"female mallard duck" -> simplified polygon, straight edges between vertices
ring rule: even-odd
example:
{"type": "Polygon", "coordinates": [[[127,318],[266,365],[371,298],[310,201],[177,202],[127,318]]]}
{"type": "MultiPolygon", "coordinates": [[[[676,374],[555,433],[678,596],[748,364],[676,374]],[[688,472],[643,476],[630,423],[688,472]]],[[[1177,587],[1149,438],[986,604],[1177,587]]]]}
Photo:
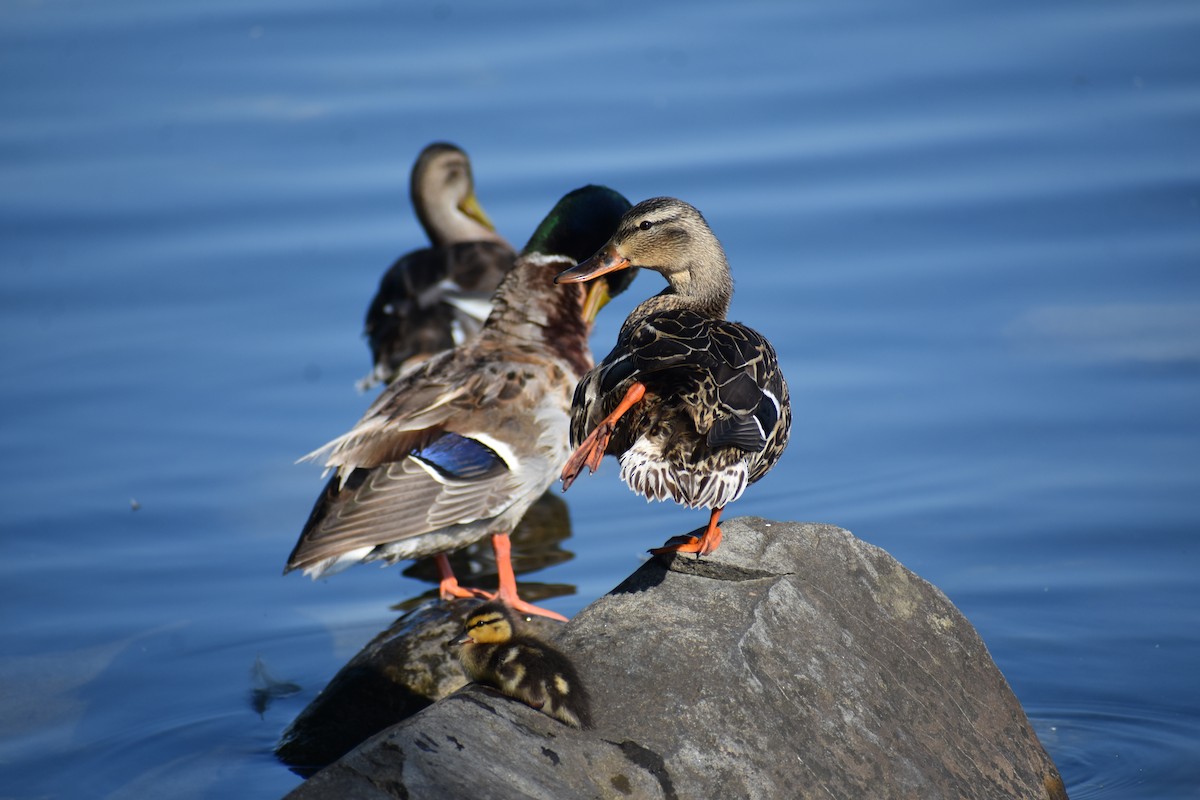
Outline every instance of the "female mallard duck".
{"type": "Polygon", "coordinates": [[[476,335],[490,310],[489,299],[517,257],[512,247],[497,232],[476,198],[470,162],[465,152],[451,144],[438,142],[425,147],[414,165],[409,183],[413,207],[432,245],[401,256],[386,272],[366,315],[364,332],[372,352],[374,370],[358,384],[364,390],[379,382],[390,383],[408,362],[414,362],[449,349],[476,335]]]}
{"type": "Polygon", "coordinates": [[[722,535],[718,523],[721,511],[774,466],[788,442],[791,416],[788,390],[771,344],[755,330],[725,319],[734,288],[724,251],[697,208],[674,198],[656,198],[642,202],[627,212],[610,240],[593,257],[558,276],[558,283],[580,282],[632,267],[644,267],[661,273],[670,284],[662,292],[638,305],[623,324],[614,350],[578,384],[573,403],[571,433],[576,450],[562,471],[564,492],[585,466],[594,473],[605,452],[620,457],[622,479],[636,492],[652,500],[670,498],[683,505],[712,509],[703,537],[677,537],[654,553],[685,552],[706,555],[717,548],[722,535]]]}
{"type": "Polygon", "coordinates": [[[450,644],[461,646],[459,657],[465,672],[472,681],[491,686],[570,726],[587,729],[592,727],[589,696],[573,665],[563,653],[534,637],[520,632],[516,617],[510,609],[501,602],[488,602],[472,612],[465,621],[465,633],[450,644]]]}
{"type": "Polygon", "coordinates": [[[629,204],[621,195],[605,187],[588,186],[565,195],[541,224],[493,298],[493,310],[476,339],[410,369],[388,386],[352,430],[306,457],[305,461],[326,457],[325,467],[337,471],[316,502],[284,572],[300,569],[314,577],[363,561],[409,559],[438,554],[442,598],[477,595],[458,586],[444,553],[491,536],[499,573],[499,597],[522,612],[562,617],[519,600],[509,554],[509,534],[533,502],[552,484],[570,452],[568,432],[572,389],[593,363],[587,342],[593,318],[611,295],[623,290],[628,281],[599,282],[588,292],[581,286],[556,287],[553,276],[595,250],[614,229],[629,204]]]}

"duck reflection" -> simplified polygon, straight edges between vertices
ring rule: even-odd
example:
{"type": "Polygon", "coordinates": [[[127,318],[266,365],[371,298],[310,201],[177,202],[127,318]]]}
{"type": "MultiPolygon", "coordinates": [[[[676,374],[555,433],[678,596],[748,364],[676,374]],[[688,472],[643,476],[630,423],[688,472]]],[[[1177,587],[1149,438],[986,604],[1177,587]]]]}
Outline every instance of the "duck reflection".
{"type": "MultiPolygon", "coordinates": [[[[574,558],[574,554],[561,546],[571,536],[571,524],[568,506],[556,490],[552,489],[544,493],[529,509],[512,534],[512,562],[515,573],[519,576],[562,564],[574,558]]],[[[446,555],[462,586],[475,587],[496,585],[497,568],[493,550],[487,542],[481,541],[446,555]]],[[[429,600],[438,597],[439,570],[433,557],[415,561],[402,572],[405,576],[430,583],[433,587],[429,591],[395,604],[392,608],[401,611],[410,610],[429,600]]],[[[529,582],[521,581],[521,594],[536,602],[550,598],[573,595],[578,591],[574,584],[529,582]]]]}

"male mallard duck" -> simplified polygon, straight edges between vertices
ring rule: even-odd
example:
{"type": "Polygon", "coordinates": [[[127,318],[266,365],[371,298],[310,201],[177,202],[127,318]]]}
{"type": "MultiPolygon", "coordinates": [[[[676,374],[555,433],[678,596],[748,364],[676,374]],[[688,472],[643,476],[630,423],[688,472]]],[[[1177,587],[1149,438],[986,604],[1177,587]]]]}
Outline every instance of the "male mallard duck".
{"type": "Polygon", "coordinates": [[[636,492],[652,500],[670,498],[682,505],[711,508],[710,520],[702,537],[678,537],[651,552],[711,553],[720,543],[719,517],[723,509],[774,466],[788,442],[791,416],[788,391],[773,348],[763,336],[742,324],[725,320],[734,288],[724,250],[698,210],[677,198],[654,198],[629,209],[611,238],[593,257],[557,276],[558,283],[581,282],[635,266],[658,271],[670,286],[636,307],[623,324],[614,350],[578,384],[573,403],[571,428],[572,444],[579,446],[562,471],[564,492],[585,466],[594,473],[605,452],[620,457],[622,479],[636,492]]]}
{"type": "Polygon", "coordinates": [[[501,602],[488,602],[472,612],[465,621],[465,633],[450,644],[461,646],[459,657],[465,672],[472,681],[491,686],[568,725],[584,729],[592,727],[589,696],[573,665],[563,653],[534,637],[520,633],[516,617],[510,609],[501,602]]]}
{"type": "Polygon", "coordinates": [[[363,561],[408,559],[438,554],[442,598],[478,595],[458,586],[444,553],[491,535],[499,572],[499,597],[520,611],[562,617],[520,601],[509,556],[509,534],[533,502],[552,484],[570,452],[568,429],[573,386],[594,363],[586,342],[593,318],[611,295],[623,290],[628,281],[599,282],[586,293],[583,286],[556,287],[553,276],[602,244],[631,204],[612,189],[590,185],[567,194],[545,218],[493,298],[493,310],[476,339],[414,367],[389,384],[351,431],[305,457],[305,461],[326,457],[325,466],[336,471],[316,503],[284,570],[302,569],[314,577],[363,561]]]}
{"type": "Polygon", "coordinates": [[[414,210],[432,245],[401,256],[387,271],[368,310],[364,330],[372,352],[374,370],[358,383],[361,389],[393,380],[407,362],[420,360],[453,347],[476,335],[490,310],[489,299],[517,257],[512,247],[497,232],[476,198],[470,162],[465,152],[451,144],[439,142],[426,146],[414,164],[409,185],[414,210]]]}

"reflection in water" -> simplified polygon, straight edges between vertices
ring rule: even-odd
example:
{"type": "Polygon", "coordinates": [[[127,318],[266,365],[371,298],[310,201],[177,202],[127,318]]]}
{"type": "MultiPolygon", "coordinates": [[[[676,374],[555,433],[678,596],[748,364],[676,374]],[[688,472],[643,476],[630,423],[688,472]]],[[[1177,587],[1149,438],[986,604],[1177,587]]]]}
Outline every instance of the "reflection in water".
{"type": "MultiPolygon", "coordinates": [[[[511,536],[513,568],[518,576],[564,563],[574,558],[572,552],[562,549],[561,544],[572,534],[569,508],[556,487],[551,487],[530,508],[511,536]]],[[[462,585],[492,591],[496,589],[496,564],[490,543],[484,540],[448,554],[452,566],[462,585]]],[[[402,601],[392,607],[398,610],[410,610],[426,600],[437,597],[438,572],[433,558],[419,559],[402,571],[404,575],[433,584],[435,588],[419,596],[402,601]]],[[[522,595],[536,601],[575,594],[577,588],[570,584],[557,584],[521,582],[522,595]]]]}
{"type": "Polygon", "coordinates": [[[300,692],[302,688],[296,683],[276,678],[268,670],[261,656],[257,656],[251,669],[251,682],[252,686],[250,696],[251,706],[260,717],[264,715],[274,699],[288,697],[300,692]]]}

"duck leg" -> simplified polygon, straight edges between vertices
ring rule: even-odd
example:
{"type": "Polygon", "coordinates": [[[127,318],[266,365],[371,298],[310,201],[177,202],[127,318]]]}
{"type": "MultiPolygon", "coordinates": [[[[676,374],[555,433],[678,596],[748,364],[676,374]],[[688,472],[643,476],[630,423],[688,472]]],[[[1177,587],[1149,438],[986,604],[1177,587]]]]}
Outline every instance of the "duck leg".
{"type": "Polygon", "coordinates": [[[676,553],[697,553],[697,558],[710,554],[719,546],[722,536],[718,521],[724,507],[712,508],[709,522],[702,537],[698,538],[690,535],[674,537],[661,547],[652,549],[648,552],[657,555],[676,553]]]}
{"type": "Polygon", "coordinates": [[[477,589],[462,587],[459,584],[448,559],[445,553],[438,553],[435,558],[440,577],[439,586],[439,596],[444,602],[456,598],[466,598],[487,597],[487,593],[477,589]]]}
{"type": "Polygon", "coordinates": [[[491,595],[489,599],[499,599],[518,612],[545,616],[565,622],[567,618],[553,611],[536,606],[520,599],[518,595],[515,574],[511,562],[511,542],[508,534],[493,534],[492,543],[496,561],[499,580],[499,590],[495,595],[491,595]]]}
{"type": "Polygon", "coordinates": [[[583,468],[587,467],[592,474],[598,469],[617,421],[631,408],[644,397],[647,388],[640,382],[635,382],[630,387],[616,408],[596,426],[569,458],[561,473],[564,492],[569,488],[583,468]]]}

